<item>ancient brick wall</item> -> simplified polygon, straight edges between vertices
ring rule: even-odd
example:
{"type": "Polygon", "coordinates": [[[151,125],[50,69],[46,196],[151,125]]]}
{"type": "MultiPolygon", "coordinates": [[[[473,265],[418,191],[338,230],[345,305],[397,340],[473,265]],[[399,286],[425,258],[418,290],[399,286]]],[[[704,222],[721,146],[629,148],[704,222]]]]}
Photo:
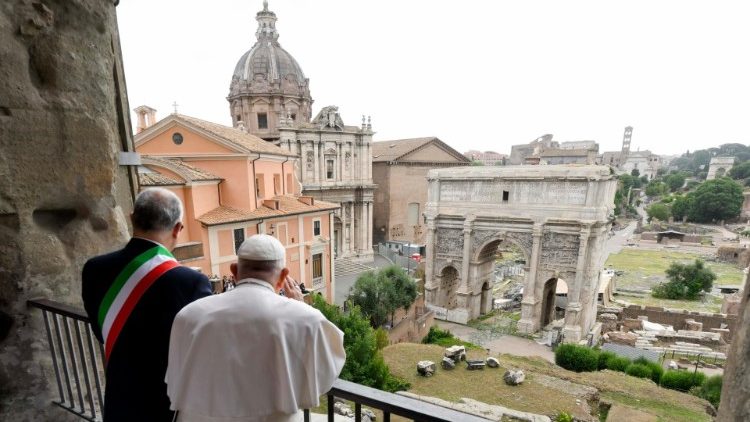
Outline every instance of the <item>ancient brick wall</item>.
{"type": "Polygon", "coordinates": [[[712,328],[722,328],[721,325],[726,324],[729,331],[728,340],[730,340],[734,334],[737,318],[733,315],[704,313],[687,311],[669,310],[665,308],[633,305],[623,309],[620,316],[621,320],[628,318],[636,319],[639,316],[648,316],[648,321],[661,324],[665,324],[673,326],[675,330],[686,329],[685,319],[690,319],[703,324],[703,331],[711,331],[712,328]]]}
{"type": "Polygon", "coordinates": [[[118,165],[118,151],[132,149],[128,108],[122,71],[114,3],[102,0],[5,0],[0,3],[0,419],[10,421],[80,420],[50,403],[57,393],[41,312],[26,306],[27,299],[41,296],[80,307],[80,271],[87,258],[122,245],[128,238],[127,216],[131,210],[134,178],[133,170],[118,165]]]}

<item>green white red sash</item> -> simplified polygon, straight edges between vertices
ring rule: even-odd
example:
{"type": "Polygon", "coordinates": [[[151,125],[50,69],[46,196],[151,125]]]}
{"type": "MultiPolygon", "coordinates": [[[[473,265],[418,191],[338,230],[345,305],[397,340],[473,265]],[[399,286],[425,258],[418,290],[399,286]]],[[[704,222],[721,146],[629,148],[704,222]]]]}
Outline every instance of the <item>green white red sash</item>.
{"type": "Polygon", "coordinates": [[[179,265],[179,264],[168,250],[161,246],[155,246],[133,259],[120,273],[105,295],[99,308],[98,318],[105,344],[105,356],[108,360],[117,339],[131,313],[140,299],[150,286],[165,272],[179,265]]]}

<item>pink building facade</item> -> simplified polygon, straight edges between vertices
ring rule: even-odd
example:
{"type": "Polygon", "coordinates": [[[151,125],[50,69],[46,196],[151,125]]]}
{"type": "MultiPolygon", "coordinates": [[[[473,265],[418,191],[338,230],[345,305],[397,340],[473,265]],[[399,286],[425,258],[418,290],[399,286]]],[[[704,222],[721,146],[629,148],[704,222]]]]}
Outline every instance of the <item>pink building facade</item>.
{"type": "Polygon", "coordinates": [[[175,255],[184,265],[194,267],[207,275],[230,276],[229,265],[237,260],[236,250],[245,238],[258,233],[270,234],[278,238],[287,249],[287,265],[291,275],[309,290],[323,294],[329,302],[333,299],[334,273],[332,242],[333,236],[333,213],[340,205],[300,195],[300,187],[295,175],[296,156],[259,138],[241,130],[178,114],[172,115],[142,130],[135,137],[136,151],[141,154],[142,165],[139,173],[140,189],[157,186],[172,190],[181,198],[185,207],[185,228],[181,233],[175,255]]]}

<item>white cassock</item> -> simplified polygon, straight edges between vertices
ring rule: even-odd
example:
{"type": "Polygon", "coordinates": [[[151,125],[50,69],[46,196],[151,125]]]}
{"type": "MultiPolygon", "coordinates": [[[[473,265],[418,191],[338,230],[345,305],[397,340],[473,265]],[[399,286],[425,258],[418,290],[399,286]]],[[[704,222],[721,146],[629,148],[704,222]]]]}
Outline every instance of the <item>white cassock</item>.
{"type": "Polygon", "coordinates": [[[299,410],[319,405],[319,397],[327,392],[341,371],[345,361],[342,332],[317,310],[307,304],[280,296],[274,292],[270,284],[257,279],[245,279],[232,291],[198,300],[185,307],[177,314],[172,327],[166,380],[172,409],[179,411],[178,422],[249,422],[294,420],[299,410]]]}

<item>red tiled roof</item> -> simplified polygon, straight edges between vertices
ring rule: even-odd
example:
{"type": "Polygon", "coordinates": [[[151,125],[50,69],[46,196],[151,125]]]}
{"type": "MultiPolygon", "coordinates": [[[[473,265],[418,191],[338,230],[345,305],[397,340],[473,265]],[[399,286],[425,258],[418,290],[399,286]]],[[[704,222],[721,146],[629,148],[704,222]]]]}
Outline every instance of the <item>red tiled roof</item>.
{"type": "Polygon", "coordinates": [[[188,124],[195,126],[243,149],[255,153],[263,153],[286,156],[296,156],[296,155],[256,136],[242,131],[238,129],[211,122],[196,118],[180,114],[172,115],[178,120],[182,120],[188,124]]]}
{"type": "Polygon", "coordinates": [[[151,165],[162,166],[173,171],[181,176],[185,177],[189,181],[201,181],[224,180],[220,177],[215,175],[177,159],[171,159],[148,155],[144,155],[141,157],[143,165],[147,166],[151,165]]]}
{"type": "Polygon", "coordinates": [[[154,172],[154,173],[138,173],[139,183],[140,186],[163,186],[184,185],[185,182],[154,172]]]}
{"type": "Polygon", "coordinates": [[[437,138],[438,137],[425,137],[419,138],[372,142],[372,162],[390,162],[395,161],[416,150],[430,143],[434,142],[450,153],[455,156],[457,161],[469,162],[469,160],[457,151],[437,138]]]}
{"type": "Polygon", "coordinates": [[[198,217],[197,220],[206,225],[216,225],[255,220],[266,218],[277,217],[288,215],[292,215],[338,209],[338,204],[322,201],[315,200],[313,205],[308,205],[298,199],[298,197],[288,196],[277,196],[269,199],[279,201],[279,209],[274,209],[264,206],[259,207],[254,210],[241,209],[227,206],[220,206],[198,217]]]}

